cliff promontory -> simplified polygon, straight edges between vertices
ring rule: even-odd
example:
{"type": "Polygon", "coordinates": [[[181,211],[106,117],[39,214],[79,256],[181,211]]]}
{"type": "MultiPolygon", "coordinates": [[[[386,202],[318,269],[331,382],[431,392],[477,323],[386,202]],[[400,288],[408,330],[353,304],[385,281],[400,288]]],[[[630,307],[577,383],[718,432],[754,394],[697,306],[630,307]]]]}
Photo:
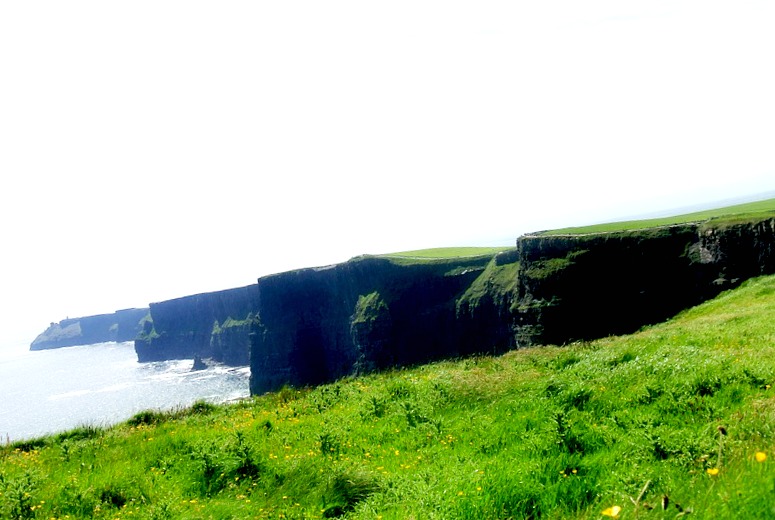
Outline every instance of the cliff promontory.
{"type": "Polygon", "coordinates": [[[41,350],[72,346],[87,345],[104,342],[117,341],[133,341],[141,329],[141,322],[148,313],[148,308],[119,310],[111,314],[106,314],[76,318],[68,318],[57,323],[53,323],[31,343],[30,350],[41,350]]]}

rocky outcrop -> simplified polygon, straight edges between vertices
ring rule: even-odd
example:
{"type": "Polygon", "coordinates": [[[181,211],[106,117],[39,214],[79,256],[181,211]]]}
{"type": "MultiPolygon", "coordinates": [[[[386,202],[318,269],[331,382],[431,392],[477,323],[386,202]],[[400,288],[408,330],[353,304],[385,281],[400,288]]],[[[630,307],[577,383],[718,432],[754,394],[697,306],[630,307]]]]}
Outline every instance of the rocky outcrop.
{"type": "Polygon", "coordinates": [[[303,269],[259,279],[260,307],[251,337],[251,392],[255,394],[279,388],[283,385],[314,385],[348,375],[450,357],[503,350],[512,345],[509,327],[491,328],[491,324],[508,315],[512,299],[505,295],[502,299],[485,301],[474,285],[481,277],[489,278],[506,264],[515,267],[516,256],[501,258],[499,267],[491,256],[449,260],[413,261],[373,257],[357,258],[345,263],[323,268],[303,269]],[[471,340],[481,336],[485,341],[471,340]]]}
{"type": "Polygon", "coordinates": [[[135,349],[140,362],[173,359],[192,359],[196,356],[207,358],[233,365],[247,365],[249,361],[249,325],[258,306],[258,287],[254,284],[249,286],[221,291],[199,294],[150,304],[150,316],[135,342],[135,349]]]}
{"type": "Polygon", "coordinates": [[[53,323],[31,343],[30,350],[41,350],[72,346],[87,345],[105,342],[115,342],[130,341],[134,339],[141,329],[141,322],[148,313],[148,308],[119,310],[111,314],[107,314],[76,318],[62,320],[58,323],[53,323]]]}
{"type": "Polygon", "coordinates": [[[660,322],[687,308],[710,298],[750,277],[775,272],[775,218],[764,218],[759,220],[734,222],[716,221],[626,232],[558,236],[546,235],[524,236],[517,241],[521,268],[518,284],[518,301],[514,314],[517,345],[556,344],[632,332],[645,325],[660,322]]]}

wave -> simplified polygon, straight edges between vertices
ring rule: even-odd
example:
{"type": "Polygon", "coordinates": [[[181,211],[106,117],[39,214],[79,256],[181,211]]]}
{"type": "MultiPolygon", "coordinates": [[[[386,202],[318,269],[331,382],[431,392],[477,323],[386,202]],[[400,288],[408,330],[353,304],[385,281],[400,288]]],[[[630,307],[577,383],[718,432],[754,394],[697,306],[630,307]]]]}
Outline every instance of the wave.
{"type": "Polygon", "coordinates": [[[90,394],[95,392],[92,390],[75,390],[73,391],[65,392],[63,393],[50,395],[47,400],[53,401],[79,397],[90,394]]]}

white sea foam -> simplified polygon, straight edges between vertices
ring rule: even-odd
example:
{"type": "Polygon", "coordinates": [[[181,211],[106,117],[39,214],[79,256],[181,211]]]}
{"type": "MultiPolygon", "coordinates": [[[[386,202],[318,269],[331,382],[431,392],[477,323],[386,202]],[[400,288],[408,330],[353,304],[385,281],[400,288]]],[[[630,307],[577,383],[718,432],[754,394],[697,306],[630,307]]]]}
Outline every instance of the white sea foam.
{"type": "Polygon", "coordinates": [[[83,396],[87,395],[94,392],[91,390],[75,390],[73,391],[65,392],[63,393],[50,395],[47,400],[60,400],[83,396]]]}

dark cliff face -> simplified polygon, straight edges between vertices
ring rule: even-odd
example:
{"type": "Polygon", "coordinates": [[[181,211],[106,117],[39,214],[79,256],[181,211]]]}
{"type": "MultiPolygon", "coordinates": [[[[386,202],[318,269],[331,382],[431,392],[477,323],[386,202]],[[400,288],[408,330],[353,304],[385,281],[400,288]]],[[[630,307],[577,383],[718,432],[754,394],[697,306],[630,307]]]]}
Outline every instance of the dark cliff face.
{"type": "MultiPolygon", "coordinates": [[[[475,280],[482,275],[491,258],[485,257],[439,261],[421,261],[411,262],[368,257],[325,268],[307,269],[270,276],[259,280],[261,310],[251,338],[251,392],[255,394],[275,389],[285,384],[296,385],[320,384],[347,375],[395,366],[408,365],[446,357],[469,354],[474,351],[492,351],[492,345],[472,344],[464,340],[476,326],[476,318],[458,312],[458,303],[475,280]]],[[[502,337],[499,344],[509,345],[509,337],[502,337]]],[[[502,307],[508,309],[510,302],[502,302],[502,307]]]]}
{"type": "Polygon", "coordinates": [[[604,233],[585,236],[525,236],[518,241],[521,267],[515,333],[519,345],[554,344],[632,332],[645,325],[665,320],[682,310],[706,300],[752,276],[775,272],[775,220],[765,219],[760,221],[718,224],[712,222],[617,233],[604,233]]]}
{"type": "Polygon", "coordinates": [[[170,359],[192,359],[196,356],[211,358],[233,365],[247,365],[249,356],[249,322],[257,309],[257,285],[189,296],[150,304],[150,320],[145,323],[143,330],[135,342],[135,348],[140,362],[170,359]]]}
{"type": "Polygon", "coordinates": [[[775,272],[775,217],[751,222],[726,223],[721,225],[706,224],[698,227],[698,252],[701,262],[709,265],[712,270],[717,273],[719,282],[730,283],[752,277],[775,272]]]}
{"type": "Polygon", "coordinates": [[[114,313],[62,320],[58,323],[53,323],[31,343],[30,350],[40,350],[115,341],[120,342],[133,340],[141,330],[141,320],[148,314],[148,309],[121,309],[114,313]]]}

